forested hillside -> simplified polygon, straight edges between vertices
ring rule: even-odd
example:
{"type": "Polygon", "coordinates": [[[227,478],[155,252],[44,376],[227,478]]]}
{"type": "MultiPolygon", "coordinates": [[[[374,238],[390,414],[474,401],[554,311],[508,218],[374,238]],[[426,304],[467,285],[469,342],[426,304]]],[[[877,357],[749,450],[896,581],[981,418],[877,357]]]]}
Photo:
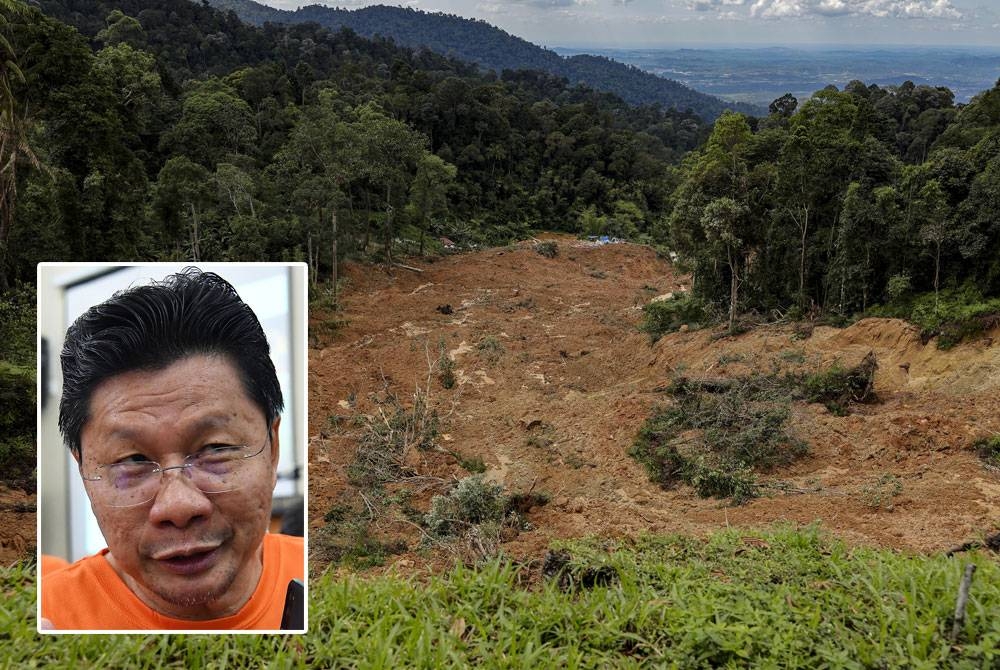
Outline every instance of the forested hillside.
{"type": "Polygon", "coordinates": [[[22,159],[6,277],[27,280],[38,260],[56,258],[307,259],[326,277],[335,235],[339,254],[391,256],[394,246],[417,253],[428,238],[445,235],[459,243],[500,242],[536,227],[575,231],[603,216],[624,231],[643,231],[664,217],[670,165],[703,140],[706,129],[694,115],[641,107],[532,71],[509,72],[499,79],[427,51],[413,52],[383,40],[366,40],[347,30],[332,32],[314,24],[257,28],[242,25],[235,16],[183,1],[69,2],[43,2],[47,17],[32,9],[10,24],[11,45],[25,78],[11,80],[19,127],[39,164],[22,159]]]}
{"type": "Polygon", "coordinates": [[[243,20],[261,26],[264,22],[287,23],[313,22],[335,30],[346,27],[366,37],[382,36],[409,47],[424,48],[480,65],[499,74],[506,70],[532,69],[542,71],[613,94],[632,104],[658,105],[679,110],[691,110],[710,122],[727,109],[752,115],[764,113],[761,108],[749,104],[728,102],[692,89],[680,83],[604,57],[580,55],[565,58],[550,50],[530,43],[485,22],[442,13],[429,13],[408,8],[379,5],[350,10],[314,4],[291,11],[277,9],[249,0],[209,0],[212,6],[235,11],[243,20]]]}
{"type": "Polygon", "coordinates": [[[695,296],[712,304],[729,306],[731,325],[735,315],[749,310],[774,315],[789,309],[801,316],[810,313],[856,314],[883,303],[876,313],[911,317],[929,333],[958,328],[940,342],[945,345],[964,335],[963,330],[989,327],[1000,307],[1000,186],[1000,84],[973,99],[968,106],[956,107],[948,89],[908,84],[888,90],[854,81],[841,91],[829,86],[797,109],[790,95],[772,103],[772,115],[758,122],[732,113],[719,118],[707,143],[687,159],[679,172],[681,184],[673,193],[668,238],[670,246],[687,258],[695,275],[695,296]]]}
{"type": "Polygon", "coordinates": [[[506,71],[500,78],[457,60],[311,24],[247,26],[232,14],[189,2],[44,0],[39,11],[16,2],[4,26],[11,66],[5,66],[3,282],[30,281],[36,261],[54,259],[308,259],[315,278],[331,279],[336,255],[391,260],[395,253],[424,253],[444,235],[460,245],[505,242],[537,229],[627,237],[675,252],[694,274],[693,309],[707,313],[756,314],[853,314],[872,309],[913,318],[929,330],[997,311],[989,299],[1000,295],[1000,138],[1000,87],[957,107],[948,89],[908,84],[884,89],[854,81],[842,91],[829,86],[800,107],[790,95],[774,101],[766,119],[724,114],[711,132],[693,115],[638,106],[534,70],[506,71]]]}

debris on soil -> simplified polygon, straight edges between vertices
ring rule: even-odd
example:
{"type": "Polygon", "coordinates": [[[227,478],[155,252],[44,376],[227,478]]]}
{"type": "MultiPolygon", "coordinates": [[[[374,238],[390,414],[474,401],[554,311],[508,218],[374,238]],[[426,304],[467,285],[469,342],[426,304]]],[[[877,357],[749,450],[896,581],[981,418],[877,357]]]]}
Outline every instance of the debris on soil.
{"type": "MultiPolygon", "coordinates": [[[[705,535],[724,527],[757,528],[777,523],[819,524],[845,542],[919,551],[946,551],[993,527],[1000,518],[1000,472],[990,469],[969,445],[979,437],[1000,434],[1000,347],[983,345],[996,331],[946,351],[921,344],[918,327],[896,319],[866,318],[844,328],[809,323],[808,330],[788,323],[756,325],[747,332],[713,340],[707,331],[669,332],[654,343],[638,327],[651,294],[679,293],[691,280],[649,248],[625,243],[581,248],[566,236],[542,236],[573,252],[540,259],[531,241],[505,248],[450,255],[416,273],[371,273],[363,266],[347,264],[348,285],[337,313],[310,312],[312,325],[334,317],[345,322],[325,344],[309,350],[310,527],[323,528],[323,515],[344,495],[358,497],[345,475],[358,450],[360,427],[349,419],[329,423],[330,416],[346,414],[337,402],[355,396],[354,417],[377,416],[385,383],[409,410],[414,388],[428,388],[425,407],[437,413],[439,434],[448,436],[449,448],[487,465],[482,477],[512,492],[536,489],[552,496],[549,505],[533,505],[524,515],[531,528],[503,541],[502,552],[513,559],[543,557],[553,540],[586,536],[630,537],[641,533],[705,535]],[[801,398],[792,401],[786,425],[809,446],[808,455],[757,476],[762,494],[737,508],[700,498],[688,484],[662,490],[627,453],[644,423],[665,399],[663,393],[677,377],[722,382],[756,374],[808,376],[837,366],[846,360],[850,414],[801,398]],[[870,508],[860,491],[874,479],[888,473],[905,484],[890,507],[870,508]],[[454,388],[444,390],[429,370],[442,341],[454,366],[454,388]],[[462,306],[443,319],[434,309],[447,304],[462,306]],[[482,342],[490,342],[501,355],[488,356],[482,342]],[[530,295],[530,310],[517,306],[530,295]]],[[[413,509],[426,515],[435,489],[419,488],[430,482],[453,482],[469,475],[449,452],[434,448],[408,450],[405,464],[413,509]]],[[[396,533],[412,547],[420,546],[421,528],[387,521],[378,530],[385,536],[396,533]]],[[[423,566],[438,559],[411,552],[404,559],[423,566]]]]}

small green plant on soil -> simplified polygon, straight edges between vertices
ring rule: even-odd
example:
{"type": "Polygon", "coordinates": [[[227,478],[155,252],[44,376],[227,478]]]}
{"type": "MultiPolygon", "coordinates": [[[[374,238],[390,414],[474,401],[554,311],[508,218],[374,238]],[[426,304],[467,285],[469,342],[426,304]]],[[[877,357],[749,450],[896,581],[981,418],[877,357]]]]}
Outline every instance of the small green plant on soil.
{"type": "Polygon", "coordinates": [[[971,447],[987,468],[995,470],[1000,470],[1000,435],[993,435],[993,436],[981,438],[972,443],[971,447]]]}
{"type": "Polygon", "coordinates": [[[380,540],[372,534],[372,519],[375,514],[381,515],[391,502],[385,495],[377,491],[370,491],[361,498],[351,503],[339,503],[332,506],[324,515],[325,526],[314,531],[313,540],[315,554],[334,564],[340,564],[359,570],[383,565],[389,556],[406,551],[406,543],[399,540],[380,540]]]}
{"type": "Polygon", "coordinates": [[[443,388],[448,389],[453,389],[457,382],[455,374],[455,362],[448,354],[444,337],[440,337],[438,343],[439,354],[436,365],[439,380],[443,388]]]}
{"type": "Polygon", "coordinates": [[[525,441],[526,445],[533,448],[542,449],[547,449],[556,443],[556,432],[554,427],[550,423],[542,422],[537,425],[532,425],[525,441]]]}
{"type": "Polygon", "coordinates": [[[546,258],[555,258],[558,254],[558,244],[554,241],[544,241],[536,243],[533,247],[536,253],[546,258]]]}
{"type": "Polygon", "coordinates": [[[505,352],[505,348],[498,338],[492,335],[486,335],[477,343],[477,349],[481,356],[488,364],[492,365],[498,362],[505,352]]]}
{"type": "Polygon", "coordinates": [[[650,341],[654,343],[667,333],[676,331],[685,325],[692,329],[698,329],[713,320],[706,304],[700,300],[686,293],[676,294],[670,299],[651,302],[643,307],[643,320],[638,328],[649,335],[650,341]]]}
{"type": "Polygon", "coordinates": [[[487,468],[486,464],[482,458],[477,456],[465,458],[459,457],[459,465],[467,471],[474,474],[484,473],[487,468]]]}
{"type": "Polygon", "coordinates": [[[545,449],[551,446],[554,441],[549,434],[542,432],[531,433],[527,438],[525,442],[527,446],[539,449],[545,449]]]}
{"type": "Polygon", "coordinates": [[[799,364],[804,363],[806,359],[805,354],[801,349],[789,349],[781,351],[778,355],[778,357],[782,362],[794,364],[799,364]]]}
{"type": "Polygon", "coordinates": [[[890,473],[886,473],[861,488],[861,501],[867,507],[873,510],[884,509],[891,512],[894,508],[893,499],[903,491],[903,484],[899,477],[890,473]]]}

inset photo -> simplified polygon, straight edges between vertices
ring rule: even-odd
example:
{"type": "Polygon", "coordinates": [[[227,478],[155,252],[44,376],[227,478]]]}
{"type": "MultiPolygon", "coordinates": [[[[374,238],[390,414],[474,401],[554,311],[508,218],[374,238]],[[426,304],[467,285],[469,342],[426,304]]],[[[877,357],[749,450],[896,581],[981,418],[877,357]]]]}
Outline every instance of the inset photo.
{"type": "Polygon", "coordinates": [[[307,492],[306,379],[307,306],[306,265],[299,263],[100,264],[94,263],[43,263],[38,265],[38,625],[41,632],[305,632],[307,622],[305,513],[307,492]]]}

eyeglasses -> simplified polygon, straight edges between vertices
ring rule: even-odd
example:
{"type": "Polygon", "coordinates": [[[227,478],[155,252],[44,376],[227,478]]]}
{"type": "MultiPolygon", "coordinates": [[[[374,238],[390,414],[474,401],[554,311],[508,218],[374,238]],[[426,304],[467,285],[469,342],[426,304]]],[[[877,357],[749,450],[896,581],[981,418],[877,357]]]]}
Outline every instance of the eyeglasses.
{"type": "Polygon", "coordinates": [[[111,507],[131,507],[146,503],[154,499],[158,493],[163,473],[170,470],[181,470],[199,490],[205,493],[221,493],[241,489],[248,481],[251,470],[246,467],[248,460],[261,454],[269,441],[269,439],[258,449],[244,445],[228,445],[208,447],[186,457],[182,465],[163,467],[157,462],[148,460],[129,460],[97,466],[91,475],[81,474],[84,480],[97,483],[103,500],[111,507]]]}

